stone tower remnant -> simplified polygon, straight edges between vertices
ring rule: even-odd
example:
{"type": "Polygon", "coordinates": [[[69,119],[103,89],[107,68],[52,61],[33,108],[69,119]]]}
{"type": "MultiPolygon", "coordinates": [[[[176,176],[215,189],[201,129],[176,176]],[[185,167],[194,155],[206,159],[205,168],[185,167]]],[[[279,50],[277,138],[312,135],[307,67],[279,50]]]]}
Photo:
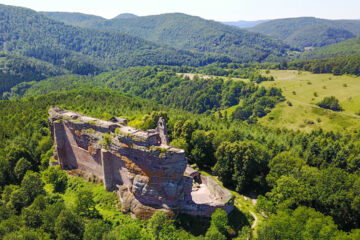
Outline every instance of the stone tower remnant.
{"type": "Polygon", "coordinates": [[[210,216],[218,207],[230,212],[234,207],[231,193],[222,187],[210,177],[200,175],[186,174],[190,171],[183,150],[169,146],[166,124],[164,119],[160,118],[156,129],[144,131],[125,125],[125,121],[106,121],[53,107],[49,111],[49,122],[54,143],[54,157],[59,163],[62,169],[69,170],[78,170],[95,176],[103,182],[107,190],[111,191],[116,190],[121,201],[123,212],[130,211],[140,218],[149,218],[156,211],[163,211],[169,214],[180,212],[195,215],[210,216]]]}

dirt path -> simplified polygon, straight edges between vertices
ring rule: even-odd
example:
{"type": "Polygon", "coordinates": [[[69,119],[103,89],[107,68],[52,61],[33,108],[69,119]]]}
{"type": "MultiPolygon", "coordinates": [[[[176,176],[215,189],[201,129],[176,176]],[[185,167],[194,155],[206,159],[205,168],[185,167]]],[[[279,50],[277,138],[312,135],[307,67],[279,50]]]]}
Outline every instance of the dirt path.
{"type": "MultiPolygon", "coordinates": [[[[258,219],[257,215],[253,212],[254,211],[248,210],[253,217],[254,217],[254,221],[252,225],[251,224],[251,229],[252,229],[254,230],[258,223],[258,219]]],[[[238,206],[241,206],[241,202],[240,204],[237,200],[236,203],[238,206]]],[[[251,202],[255,205],[253,201],[251,202]]]]}
{"type": "Polygon", "coordinates": [[[258,218],[256,214],[250,210],[249,209],[250,214],[254,217],[254,221],[251,227],[252,229],[256,229],[255,228],[258,222],[258,218]]]}

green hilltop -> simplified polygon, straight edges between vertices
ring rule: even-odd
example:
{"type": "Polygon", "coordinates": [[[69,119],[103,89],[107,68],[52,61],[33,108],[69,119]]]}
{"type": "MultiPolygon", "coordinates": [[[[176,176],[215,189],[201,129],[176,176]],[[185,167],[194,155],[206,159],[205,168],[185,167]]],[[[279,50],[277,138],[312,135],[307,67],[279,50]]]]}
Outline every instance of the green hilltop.
{"type": "Polygon", "coordinates": [[[291,45],[299,48],[310,47],[320,47],[340,42],[360,35],[360,20],[334,20],[320,19],[312,17],[303,17],[299,18],[292,18],[271,20],[260,24],[250,29],[252,31],[259,32],[282,40],[291,45]]]}
{"type": "MultiPolygon", "coordinates": [[[[250,61],[261,61],[285,55],[288,47],[282,41],[273,39],[262,34],[250,32],[245,30],[223,24],[218,22],[207,20],[201,18],[180,13],[164,14],[151,16],[131,18],[116,18],[108,20],[92,21],[86,27],[94,29],[103,29],[122,32],[143,38],[147,40],[185,50],[190,50],[205,53],[212,53],[226,55],[233,57],[239,61],[247,62],[250,61]]],[[[69,19],[62,14],[51,14],[56,20],[65,21],[69,19]]],[[[84,26],[81,21],[73,21],[70,24],[84,26]]]]}

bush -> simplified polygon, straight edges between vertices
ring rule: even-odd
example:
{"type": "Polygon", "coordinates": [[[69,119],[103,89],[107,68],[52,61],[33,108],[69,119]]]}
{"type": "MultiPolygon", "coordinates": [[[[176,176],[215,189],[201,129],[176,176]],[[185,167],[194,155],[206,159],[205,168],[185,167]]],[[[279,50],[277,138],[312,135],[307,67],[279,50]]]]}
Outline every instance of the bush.
{"type": "Polygon", "coordinates": [[[65,172],[61,170],[59,166],[52,166],[47,169],[48,170],[43,171],[42,175],[45,182],[45,183],[50,184],[52,184],[54,187],[54,191],[57,192],[63,193],[66,189],[67,185],[67,180],[68,182],[67,176],[65,172]]]}
{"type": "Polygon", "coordinates": [[[339,103],[339,102],[340,101],[333,96],[329,96],[331,97],[326,97],[320,102],[317,105],[322,108],[329,109],[335,111],[342,111],[342,108],[339,103]]]}

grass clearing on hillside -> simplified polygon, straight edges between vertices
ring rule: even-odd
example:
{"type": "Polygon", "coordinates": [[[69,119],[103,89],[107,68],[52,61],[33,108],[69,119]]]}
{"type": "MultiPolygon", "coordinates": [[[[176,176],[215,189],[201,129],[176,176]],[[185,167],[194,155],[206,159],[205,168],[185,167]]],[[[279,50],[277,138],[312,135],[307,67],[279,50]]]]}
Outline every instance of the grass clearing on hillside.
{"type": "Polygon", "coordinates": [[[345,130],[354,130],[360,128],[360,117],[356,114],[360,114],[360,77],[348,76],[349,75],[335,76],[331,74],[313,74],[309,72],[305,72],[289,70],[272,70],[269,75],[274,76],[275,82],[263,82],[259,85],[267,87],[276,87],[281,88],[287,101],[279,104],[265,117],[259,120],[261,124],[270,126],[295,130],[299,130],[307,132],[320,127],[326,130],[344,131],[345,130]],[[336,112],[320,108],[316,104],[328,96],[334,96],[338,99],[344,111],[336,112]]]}
{"type": "Polygon", "coordinates": [[[194,73],[177,73],[177,75],[183,77],[183,78],[188,77],[189,77],[190,80],[193,80],[195,76],[199,76],[197,77],[205,79],[209,79],[213,78],[213,79],[217,78],[221,78],[225,81],[229,80],[230,79],[234,81],[239,81],[250,82],[250,80],[249,79],[237,78],[231,77],[231,78],[224,76],[207,75],[194,73]]]}

